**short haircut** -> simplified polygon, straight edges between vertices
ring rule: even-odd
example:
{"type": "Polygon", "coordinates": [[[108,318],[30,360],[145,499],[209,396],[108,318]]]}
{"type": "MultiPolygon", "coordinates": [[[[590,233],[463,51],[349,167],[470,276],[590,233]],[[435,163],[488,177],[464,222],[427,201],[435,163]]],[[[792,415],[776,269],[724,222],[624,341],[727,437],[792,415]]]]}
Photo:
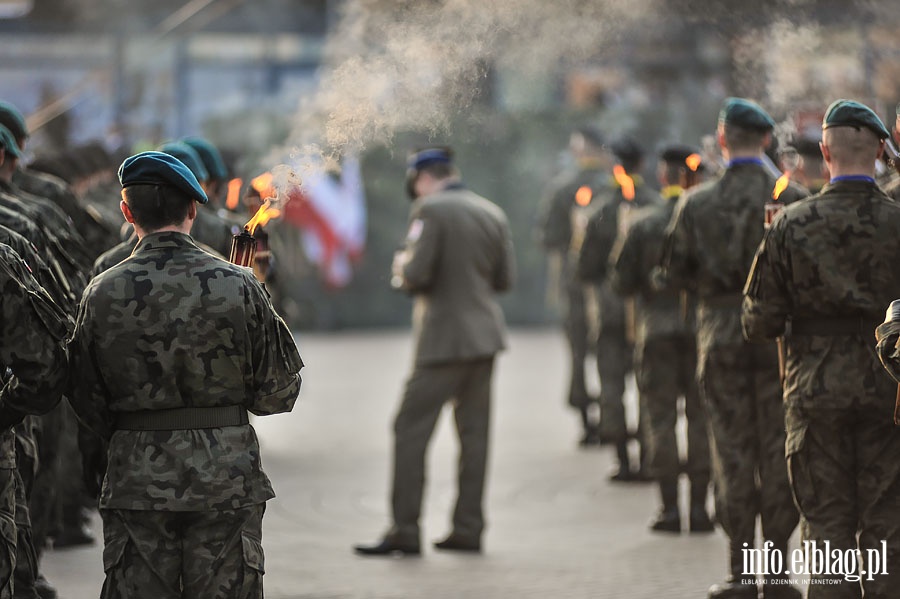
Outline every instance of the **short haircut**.
{"type": "Polygon", "coordinates": [[[831,161],[839,164],[843,167],[854,166],[868,169],[874,165],[880,148],[880,141],[877,135],[870,129],[863,127],[859,128],[851,127],[830,127],[823,131],[823,144],[829,148],[831,156],[831,161]]]}
{"type": "Polygon", "coordinates": [[[145,231],[150,232],[158,230],[171,225],[179,225],[187,218],[190,206],[193,201],[188,195],[171,186],[153,185],[133,185],[123,189],[122,195],[132,214],[136,225],[145,231]]]}
{"type": "Polygon", "coordinates": [[[769,131],[765,130],[747,128],[728,123],[723,123],[725,142],[727,148],[732,151],[758,150],[762,148],[765,142],[765,138],[769,131]]]}

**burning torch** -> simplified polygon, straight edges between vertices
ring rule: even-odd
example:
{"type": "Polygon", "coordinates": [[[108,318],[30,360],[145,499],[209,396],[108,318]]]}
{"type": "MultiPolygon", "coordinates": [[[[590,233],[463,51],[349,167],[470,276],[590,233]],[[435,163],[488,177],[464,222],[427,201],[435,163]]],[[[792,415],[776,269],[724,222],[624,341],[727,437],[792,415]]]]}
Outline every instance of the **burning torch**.
{"type": "MultiPolygon", "coordinates": [[[[281,215],[281,210],[274,204],[290,200],[292,190],[280,190],[272,173],[268,172],[251,180],[251,189],[256,192],[263,201],[254,215],[244,226],[242,231],[238,234],[233,236],[229,261],[237,265],[252,268],[256,276],[261,282],[265,281],[268,269],[268,262],[270,253],[268,247],[268,236],[258,234],[257,229],[264,226],[272,219],[281,215]]],[[[291,170],[287,177],[287,182],[299,186],[300,180],[291,170]]]]}

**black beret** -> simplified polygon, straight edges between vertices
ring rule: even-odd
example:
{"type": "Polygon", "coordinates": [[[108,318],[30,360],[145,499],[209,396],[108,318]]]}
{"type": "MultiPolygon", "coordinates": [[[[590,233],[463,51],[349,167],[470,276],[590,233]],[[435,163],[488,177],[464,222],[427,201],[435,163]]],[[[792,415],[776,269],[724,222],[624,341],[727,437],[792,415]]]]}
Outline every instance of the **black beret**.
{"type": "Polygon", "coordinates": [[[879,139],[884,139],[890,137],[890,133],[881,120],[868,106],[852,100],[841,99],[832,103],[826,111],[822,126],[823,130],[833,127],[852,127],[858,129],[862,127],[867,128],[876,134],[879,139]]]}
{"type": "Polygon", "coordinates": [[[635,139],[629,136],[622,136],[613,141],[610,146],[611,151],[615,157],[622,161],[629,162],[637,162],[643,157],[644,151],[635,139]]]}
{"type": "Polygon", "coordinates": [[[807,137],[800,137],[792,142],[791,144],[795,149],[797,153],[803,156],[810,156],[820,158],[822,158],[821,148],[819,147],[820,140],[807,137]]]}
{"type": "Polygon", "coordinates": [[[135,185],[163,185],[175,187],[199,203],[204,204],[208,203],[208,198],[193,173],[178,159],[166,153],[151,151],[147,151],[126,158],[119,168],[118,173],[119,180],[123,188],[135,185]]]}
{"type": "Polygon", "coordinates": [[[680,164],[684,164],[688,157],[695,154],[699,155],[699,149],[693,147],[685,144],[672,144],[663,147],[660,151],[659,156],[662,161],[680,164]]]}
{"type": "Polygon", "coordinates": [[[762,107],[750,100],[742,98],[730,97],[724,103],[719,115],[719,121],[727,124],[731,124],[742,128],[755,130],[768,131],[774,128],[775,123],[762,107]]]}

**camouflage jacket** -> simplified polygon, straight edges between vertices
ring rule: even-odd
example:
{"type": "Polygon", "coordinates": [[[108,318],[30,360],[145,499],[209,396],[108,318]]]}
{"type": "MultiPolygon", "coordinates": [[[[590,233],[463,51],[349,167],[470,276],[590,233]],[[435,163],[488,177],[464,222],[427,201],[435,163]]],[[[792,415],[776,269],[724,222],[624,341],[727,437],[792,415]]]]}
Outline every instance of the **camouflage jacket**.
{"type": "Polygon", "coordinates": [[[16,467],[13,426],[29,414],[42,414],[53,408],[58,402],[64,389],[67,376],[65,345],[70,319],[54,303],[33,277],[29,268],[12,248],[0,243],[0,310],[3,314],[0,323],[0,359],[4,368],[9,369],[0,393],[0,468],[9,469],[16,467]]]}
{"type": "Polygon", "coordinates": [[[261,467],[258,442],[251,425],[192,430],[157,431],[114,430],[116,413],[173,408],[242,405],[254,414],[263,415],[291,411],[300,388],[302,362],[289,329],[273,308],[267,294],[250,270],[233,265],[200,249],[189,236],[171,231],[146,235],[138,244],[131,257],[94,278],[84,292],[70,346],[72,370],[80,374],[72,379],[70,401],[83,424],[109,441],[108,465],[99,503],[103,508],[172,511],[230,509],[263,502],[275,495],[261,467]]]}
{"type": "Polygon", "coordinates": [[[750,340],[772,339],[786,333],[785,398],[804,402],[810,408],[842,408],[877,404],[890,419],[895,394],[891,380],[884,372],[872,348],[873,334],[889,303],[900,295],[900,261],[897,257],[896,240],[900,238],[900,205],[890,199],[874,183],[845,181],[828,185],[817,195],[786,208],[776,218],[759,247],[744,292],[742,322],[745,335],[750,340]],[[865,324],[857,334],[827,335],[790,333],[801,318],[828,322],[851,319],[865,324]]]}
{"type": "Polygon", "coordinates": [[[636,297],[636,343],[641,343],[651,338],[661,336],[693,335],[692,317],[682,308],[681,293],[670,290],[658,290],[653,284],[651,277],[660,261],[665,230],[671,219],[678,196],[665,199],[662,204],[645,207],[636,212],[621,244],[610,260],[610,278],[613,288],[622,295],[636,297]]]}
{"type": "MultiPolygon", "coordinates": [[[[718,346],[739,346],[744,343],[740,321],[741,293],[756,251],[765,230],[765,204],[771,202],[776,180],[762,165],[750,162],[733,165],[717,180],[709,181],[691,189],[680,198],[669,226],[664,244],[662,264],[666,285],[671,288],[690,291],[697,299],[697,331],[698,359],[701,369],[710,350],[718,346]]],[[[780,196],[778,201],[786,205],[807,195],[805,189],[792,183],[780,196]]]]}
{"type": "Polygon", "coordinates": [[[579,277],[582,282],[597,285],[600,332],[629,329],[632,323],[626,323],[625,305],[621,297],[613,291],[607,280],[610,259],[618,250],[617,246],[622,240],[636,213],[642,208],[661,203],[661,199],[657,192],[642,184],[637,179],[635,187],[635,197],[631,200],[626,200],[623,196],[621,190],[614,181],[598,192],[597,207],[588,220],[584,241],[579,252],[577,268],[579,277]]]}
{"type": "Polygon", "coordinates": [[[77,231],[84,239],[91,256],[95,257],[110,247],[116,239],[116,229],[97,211],[84,206],[67,183],[58,177],[26,168],[18,168],[13,175],[13,185],[29,194],[48,199],[61,208],[72,221],[77,231]]]}
{"type": "Polygon", "coordinates": [[[572,239],[572,218],[571,213],[576,204],[575,198],[579,188],[586,186],[590,188],[597,186],[598,182],[605,181],[607,174],[602,168],[582,168],[575,171],[563,173],[552,182],[541,203],[538,232],[541,243],[545,249],[560,251],[565,257],[568,253],[572,239]]]}

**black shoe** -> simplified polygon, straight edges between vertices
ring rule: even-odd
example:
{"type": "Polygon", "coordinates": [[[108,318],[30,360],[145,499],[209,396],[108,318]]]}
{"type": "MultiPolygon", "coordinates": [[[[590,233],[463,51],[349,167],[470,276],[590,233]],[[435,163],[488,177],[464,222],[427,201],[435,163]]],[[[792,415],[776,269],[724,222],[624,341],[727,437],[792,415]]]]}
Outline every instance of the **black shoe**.
{"type": "Polygon", "coordinates": [[[678,534],[681,532],[681,524],[680,515],[677,509],[671,510],[661,510],[655,519],[650,523],[650,529],[657,532],[675,533],[678,534]]]}
{"type": "Polygon", "coordinates": [[[701,506],[693,506],[690,511],[690,532],[695,533],[705,533],[714,531],[714,525],[707,513],[705,507],[701,506]]]}
{"type": "Polygon", "coordinates": [[[628,469],[624,467],[620,467],[615,470],[608,476],[608,480],[612,482],[634,482],[634,474],[628,469]]]}
{"type": "Polygon", "coordinates": [[[56,590],[42,574],[39,574],[36,578],[34,584],[34,589],[40,597],[42,599],[57,599],[58,595],[56,590]]]}
{"type": "Polygon", "coordinates": [[[481,551],[481,546],[480,539],[468,539],[451,533],[448,537],[443,540],[434,543],[434,548],[441,550],[445,550],[477,553],[481,551]]]}
{"type": "Polygon", "coordinates": [[[407,555],[416,556],[421,554],[420,546],[418,542],[412,543],[402,543],[387,537],[380,542],[374,545],[358,545],[354,546],[354,551],[357,555],[370,556],[407,555]]]}
{"type": "Polygon", "coordinates": [[[595,446],[600,445],[600,437],[598,429],[596,427],[592,427],[585,430],[582,437],[579,441],[579,446],[584,447],[595,446]]]}
{"type": "Polygon", "coordinates": [[[651,475],[650,475],[647,469],[642,468],[637,471],[632,473],[632,482],[646,483],[653,482],[657,479],[651,475]]]}
{"type": "Polygon", "coordinates": [[[745,584],[728,580],[725,583],[714,585],[709,589],[708,595],[708,599],[758,599],[758,589],[756,584],[745,584]]]}
{"type": "Polygon", "coordinates": [[[83,526],[66,528],[54,537],[53,544],[54,549],[87,545],[93,545],[96,541],[95,537],[83,526]]]}

